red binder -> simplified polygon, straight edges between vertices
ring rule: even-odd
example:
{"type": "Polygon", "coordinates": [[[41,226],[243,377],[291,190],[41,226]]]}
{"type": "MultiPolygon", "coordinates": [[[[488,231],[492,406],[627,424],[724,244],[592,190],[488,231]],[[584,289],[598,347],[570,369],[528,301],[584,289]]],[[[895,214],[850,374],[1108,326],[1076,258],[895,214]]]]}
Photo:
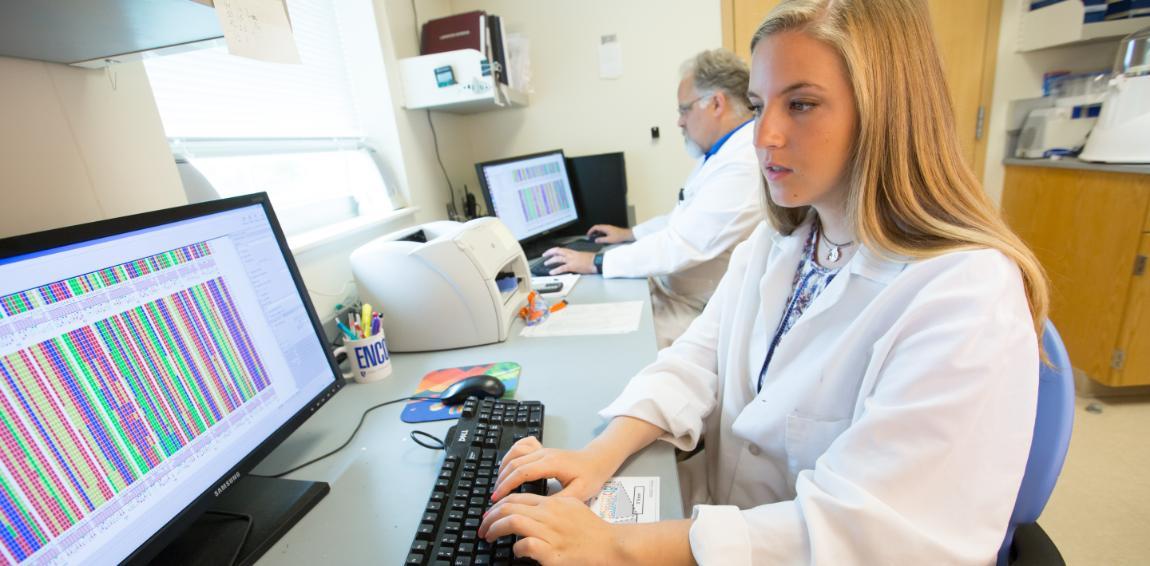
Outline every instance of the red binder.
{"type": "Polygon", "coordinates": [[[473,11],[427,21],[422,27],[421,55],[464,49],[475,49],[486,55],[486,24],[484,11],[473,11]]]}

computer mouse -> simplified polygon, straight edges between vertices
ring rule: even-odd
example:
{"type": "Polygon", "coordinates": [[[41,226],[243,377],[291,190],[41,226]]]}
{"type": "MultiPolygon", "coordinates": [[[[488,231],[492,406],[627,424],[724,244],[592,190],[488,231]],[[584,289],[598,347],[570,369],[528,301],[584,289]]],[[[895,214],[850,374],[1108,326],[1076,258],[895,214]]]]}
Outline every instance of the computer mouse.
{"type": "Polygon", "coordinates": [[[464,403],[468,397],[476,397],[480,399],[502,397],[506,391],[503,382],[493,375],[483,374],[465,378],[453,384],[446,389],[440,399],[441,403],[446,406],[452,406],[464,403]]]}
{"type": "Polygon", "coordinates": [[[597,238],[606,236],[607,235],[604,231],[595,230],[587,233],[587,240],[591,242],[595,242],[597,238]]]}

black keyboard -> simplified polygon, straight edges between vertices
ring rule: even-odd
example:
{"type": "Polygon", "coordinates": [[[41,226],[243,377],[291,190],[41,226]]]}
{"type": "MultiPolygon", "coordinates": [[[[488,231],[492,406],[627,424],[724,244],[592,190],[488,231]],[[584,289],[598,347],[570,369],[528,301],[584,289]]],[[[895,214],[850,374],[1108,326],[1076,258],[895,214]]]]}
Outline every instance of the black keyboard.
{"type": "Polygon", "coordinates": [[[587,239],[581,238],[564,244],[562,246],[573,251],[592,252],[599,252],[606,246],[587,239]]]}
{"type": "MultiPolygon", "coordinates": [[[[537,564],[533,560],[515,558],[511,548],[517,537],[507,536],[490,543],[478,537],[477,530],[490,503],[491,489],[497,476],[503,455],[517,441],[530,435],[542,441],[544,408],[539,401],[494,400],[470,398],[465,402],[459,422],[449,431],[445,458],[405,563],[409,565],[441,565],[464,566],[537,564]]],[[[545,495],[546,479],[523,484],[516,492],[545,495]]]]}

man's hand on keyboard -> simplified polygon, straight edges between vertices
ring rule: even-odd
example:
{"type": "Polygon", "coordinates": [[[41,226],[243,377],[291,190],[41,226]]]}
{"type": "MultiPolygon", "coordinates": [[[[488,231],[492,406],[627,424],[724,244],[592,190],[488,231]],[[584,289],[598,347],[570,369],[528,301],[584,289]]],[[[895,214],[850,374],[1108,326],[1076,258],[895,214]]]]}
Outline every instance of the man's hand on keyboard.
{"type": "Polygon", "coordinates": [[[614,471],[610,463],[586,450],[565,450],[546,448],[534,437],[527,437],[515,443],[504,456],[498,476],[493,487],[491,499],[496,502],[515,491],[521,484],[541,479],[556,478],[564,487],[555,496],[570,496],[582,502],[596,496],[614,471]]]}
{"type": "Polygon", "coordinates": [[[633,231],[629,228],[621,227],[605,224],[598,224],[591,227],[587,233],[587,237],[596,243],[605,244],[614,244],[630,242],[636,240],[633,231]]]}
{"type": "Polygon", "coordinates": [[[594,274],[598,272],[594,264],[595,252],[581,252],[559,247],[549,249],[542,254],[545,263],[551,270],[550,275],[556,275],[567,273],[594,274]]]}

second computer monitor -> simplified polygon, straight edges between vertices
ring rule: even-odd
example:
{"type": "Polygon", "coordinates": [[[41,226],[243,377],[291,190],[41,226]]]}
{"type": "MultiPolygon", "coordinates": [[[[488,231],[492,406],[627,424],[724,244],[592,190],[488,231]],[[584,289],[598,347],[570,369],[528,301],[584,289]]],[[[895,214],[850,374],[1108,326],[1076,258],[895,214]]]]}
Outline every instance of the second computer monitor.
{"type": "Polygon", "coordinates": [[[558,150],[476,164],[477,173],[482,187],[488,210],[500,219],[511,231],[520,242],[528,242],[567,226],[577,221],[578,217],[563,152],[558,150]]]}

